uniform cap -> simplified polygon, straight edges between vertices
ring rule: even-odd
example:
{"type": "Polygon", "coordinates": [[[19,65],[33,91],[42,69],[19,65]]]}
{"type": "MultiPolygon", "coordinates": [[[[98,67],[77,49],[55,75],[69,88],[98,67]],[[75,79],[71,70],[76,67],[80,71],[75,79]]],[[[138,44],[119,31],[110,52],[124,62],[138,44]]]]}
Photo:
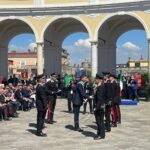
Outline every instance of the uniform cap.
{"type": "Polygon", "coordinates": [[[56,73],[52,73],[51,76],[56,76],[57,74],[56,73]]]}
{"type": "Polygon", "coordinates": [[[82,78],[87,77],[87,75],[83,74],[79,77],[82,79],[82,78]]]}
{"type": "Polygon", "coordinates": [[[96,79],[98,79],[103,80],[103,76],[96,74],[95,80],[96,79]]]}
{"type": "Polygon", "coordinates": [[[110,77],[116,78],[116,75],[112,74],[110,74],[110,77]]]}
{"type": "Polygon", "coordinates": [[[35,78],[39,79],[44,77],[44,75],[42,74],[39,75],[35,78]]]}
{"type": "Polygon", "coordinates": [[[102,73],[105,77],[106,75],[110,75],[110,72],[102,72],[102,73]]]}

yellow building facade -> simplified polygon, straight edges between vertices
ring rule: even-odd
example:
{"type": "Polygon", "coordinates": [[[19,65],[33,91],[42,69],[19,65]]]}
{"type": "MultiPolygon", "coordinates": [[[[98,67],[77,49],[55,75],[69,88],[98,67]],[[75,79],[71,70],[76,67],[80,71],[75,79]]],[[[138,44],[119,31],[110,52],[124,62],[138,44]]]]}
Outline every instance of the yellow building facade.
{"type": "Polygon", "coordinates": [[[131,60],[129,61],[128,61],[127,65],[129,66],[127,67],[134,68],[138,67],[141,68],[148,68],[148,61],[146,60],[131,60]]]}
{"type": "MultiPolygon", "coordinates": [[[[21,78],[21,73],[24,69],[25,71],[26,69],[28,76],[29,79],[31,75],[36,75],[37,73],[37,52],[30,52],[32,51],[26,52],[19,52],[13,51],[8,53],[8,74],[9,76],[14,74],[18,77],[21,78]]],[[[61,58],[62,72],[65,73],[66,69],[69,65],[69,55],[66,50],[63,50],[61,53],[61,58]]],[[[44,66],[44,57],[42,63],[44,66]]]]}
{"type": "MultiPolygon", "coordinates": [[[[8,45],[10,40],[15,36],[22,33],[32,33],[35,35],[37,46],[37,58],[38,74],[41,74],[45,68],[47,74],[54,72],[61,73],[61,54],[62,44],[65,38],[71,34],[77,32],[84,32],[88,33],[91,44],[92,64],[92,74],[94,77],[97,72],[100,73],[104,71],[109,71],[115,74],[116,62],[116,41],[121,35],[127,31],[134,29],[140,29],[145,31],[147,36],[148,48],[148,55],[149,57],[148,62],[150,65],[150,2],[147,0],[18,0],[1,0],[0,3],[0,76],[7,76],[8,72],[7,65],[8,67],[7,57],[8,59],[8,45]],[[42,63],[42,54],[44,50],[44,66],[42,63]]],[[[150,73],[150,66],[149,71],[150,73]]]]}

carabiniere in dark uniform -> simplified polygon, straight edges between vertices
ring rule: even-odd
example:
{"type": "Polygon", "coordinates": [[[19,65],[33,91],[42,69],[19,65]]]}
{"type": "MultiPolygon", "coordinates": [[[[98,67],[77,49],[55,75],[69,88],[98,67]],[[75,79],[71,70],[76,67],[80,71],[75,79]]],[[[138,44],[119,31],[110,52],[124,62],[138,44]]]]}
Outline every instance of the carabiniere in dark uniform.
{"type": "Polygon", "coordinates": [[[102,77],[98,75],[96,75],[95,82],[97,84],[96,91],[94,97],[94,112],[97,125],[97,134],[94,139],[96,140],[99,139],[105,138],[105,132],[104,117],[105,101],[105,87],[103,83],[103,77],[102,77]]]}
{"type": "Polygon", "coordinates": [[[43,75],[39,75],[37,76],[38,84],[36,88],[36,99],[37,115],[37,136],[47,137],[46,136],[48,135],[44,133],[43,134],[42,130],[44,127],[44,122],[46,114],[47,108],[47,96],[45,86],[44,87],[45,80],[43,75]]]}
{"type": "Polygon", "coordinates": [[[51,78],[46,84],[46,90],[48,95],[48,99],[50,102],[50,122],[47,123],[53,124],[54,122],[53,117],[54,119],[54,114],[56,103],[57,95],[59,91],[58,88],[58,84],[56,76],[56,74],[54,73],[51,74],[51,78]]]}

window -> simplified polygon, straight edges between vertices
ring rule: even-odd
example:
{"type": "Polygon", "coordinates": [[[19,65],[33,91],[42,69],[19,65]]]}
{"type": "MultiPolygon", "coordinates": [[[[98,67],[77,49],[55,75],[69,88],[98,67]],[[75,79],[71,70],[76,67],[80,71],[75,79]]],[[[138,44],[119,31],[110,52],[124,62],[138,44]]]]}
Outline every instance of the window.
{"type": "Polygon", "coordinates": [[[140,67],[140,63],[138,61],[136,64],[135,62],[135,67],[140,67]]]}
{"type": "Polygon", "coordinates": [[[25,68],[26,64],[26,60],[21,60],[20,63],[20,68],[23,69],[25,68]]]}

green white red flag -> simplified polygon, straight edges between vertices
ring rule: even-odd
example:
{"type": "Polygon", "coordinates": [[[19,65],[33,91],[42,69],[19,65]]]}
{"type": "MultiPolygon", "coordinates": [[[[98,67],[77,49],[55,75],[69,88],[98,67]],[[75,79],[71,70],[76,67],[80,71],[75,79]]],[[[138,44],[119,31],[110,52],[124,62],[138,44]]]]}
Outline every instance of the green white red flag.
{"type": "Polygon", "coordinates": [[[122,72],[122,70],[120,70],[120,96],[122,96],[123,83],[122,72]]]}

